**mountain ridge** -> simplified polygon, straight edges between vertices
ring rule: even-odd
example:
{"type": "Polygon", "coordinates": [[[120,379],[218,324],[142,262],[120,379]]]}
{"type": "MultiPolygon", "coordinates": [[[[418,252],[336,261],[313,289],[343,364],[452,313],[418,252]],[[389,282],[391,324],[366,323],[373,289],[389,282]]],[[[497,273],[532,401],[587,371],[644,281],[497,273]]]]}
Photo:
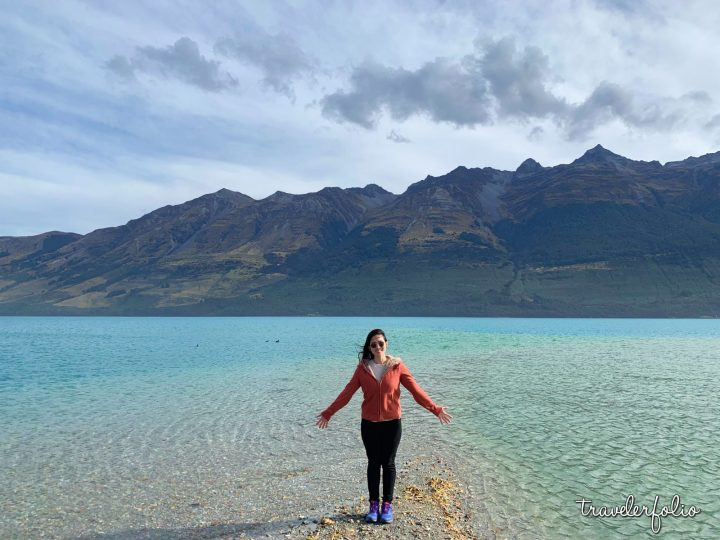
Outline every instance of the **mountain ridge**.
{"type": "Polygon", "coordinates": [[[85,235],[51,232],[29,237],[0,237],[0,314],[369,314],[374,310],[355,301],[369,287],[383,291],[374,307],[384,313],[488,315],[614,316],[714,315],[720,312],[720,152],[664,164],[632,160],[597,145],[570,163],[544,167],[529,157],[514,171],[460,166],[441,176],[427,176],[396,195],[375,184],[349,188],[329,187],[307,194],[275,193],[261,200],[224,188],[178,205],[164,206],[119,226],[98,229],[85,235]]]}

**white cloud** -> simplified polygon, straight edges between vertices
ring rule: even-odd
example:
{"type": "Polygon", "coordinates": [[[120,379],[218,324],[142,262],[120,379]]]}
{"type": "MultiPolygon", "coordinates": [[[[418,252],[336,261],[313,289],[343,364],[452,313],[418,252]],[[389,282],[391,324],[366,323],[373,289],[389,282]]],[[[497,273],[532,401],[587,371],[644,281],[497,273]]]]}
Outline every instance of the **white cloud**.
{"type": "Polygon", "coordinates": [[[359,186],[374,182],[396,193],[428,174],[440,175],[460,165],[514,169],[528,156],[546,165],[569,162],[597,143],[634,159],[676,160],[717,150],[720,76],[713,68],[720,45],[720,13],[711,2],[638,2],[559,0],[549,10],[545,2],[416,2],[264,3],[159,1],[139,3],[67,1],[60,3],[33,1],[7,5],[0,21],[0,45],[5,53],[0,69],[4,86],[0,106],[0,181],[7,196],[0,200],[0,235],[56,229],[86,232],[92,228],[119,224],[164,204],[175,203],[224,187],[260,197],[279,190],[297,193],[313,191],[326,185],[359,186]],[[332,117],[356,120],[339,124],[323,115],[323,106],[332,117]],[[136,77],[129,84],[115,74],[136,77]]]}

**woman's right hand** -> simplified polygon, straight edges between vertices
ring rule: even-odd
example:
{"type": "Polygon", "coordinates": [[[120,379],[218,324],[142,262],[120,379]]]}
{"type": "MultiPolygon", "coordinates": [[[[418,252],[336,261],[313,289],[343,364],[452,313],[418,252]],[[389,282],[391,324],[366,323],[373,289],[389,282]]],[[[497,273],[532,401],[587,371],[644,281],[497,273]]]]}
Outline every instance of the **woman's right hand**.
{"type": "Polygon", "coordinates": [[[329,420],[325,419],[322,415],[323,414],[318,414],[317,416],[317,420],[316,425],[321,429],[326,429],[329,423],[329,420]]]}
{"type": "Polygon", "coordinates": [[[442,424],[449,424],[451,421],[453,417],[448,413],[445,411],[449,408],[446,406],[442,406],[441,408],[441,412],[437,415],[439,419],[442,424]]]}

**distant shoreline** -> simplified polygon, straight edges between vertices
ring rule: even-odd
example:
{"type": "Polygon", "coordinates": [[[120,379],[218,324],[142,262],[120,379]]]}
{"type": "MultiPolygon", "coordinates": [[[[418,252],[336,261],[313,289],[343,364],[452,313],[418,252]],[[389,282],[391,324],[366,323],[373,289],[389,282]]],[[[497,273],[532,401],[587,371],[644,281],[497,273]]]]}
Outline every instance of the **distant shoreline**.
{"type": "Polygon", "coordinates": [[[514,316],[504,315],[416,315],[376,314],[358,315],[294,314],[141,314],[73,313],[54,313],[40,314],[4,313],[0,310],[0,317],[15,318],[41,318],[45,317],[58,318],[193,318],[347,318],[399,318],[420,319],[425,318],[462,319],[552,319],[625,320],[715,320],[720,319],[720,315],[676,316],[646,316],[620,315],[616,316],[568,315],[518,315],[514,316]]]}

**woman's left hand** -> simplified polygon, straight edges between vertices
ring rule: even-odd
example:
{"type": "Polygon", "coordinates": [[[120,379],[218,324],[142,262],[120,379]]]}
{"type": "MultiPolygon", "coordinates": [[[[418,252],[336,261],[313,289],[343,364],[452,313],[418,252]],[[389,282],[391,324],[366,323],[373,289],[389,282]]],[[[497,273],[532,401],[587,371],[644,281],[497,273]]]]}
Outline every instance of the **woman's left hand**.
{"type": "Polygon", "coordinates": [[[449,413],[445,412],[448,408],[447,406],[441,406],[441,411],[437,416],[442,424],[446,424],[450,423],[453,417],[449,413]]]}

